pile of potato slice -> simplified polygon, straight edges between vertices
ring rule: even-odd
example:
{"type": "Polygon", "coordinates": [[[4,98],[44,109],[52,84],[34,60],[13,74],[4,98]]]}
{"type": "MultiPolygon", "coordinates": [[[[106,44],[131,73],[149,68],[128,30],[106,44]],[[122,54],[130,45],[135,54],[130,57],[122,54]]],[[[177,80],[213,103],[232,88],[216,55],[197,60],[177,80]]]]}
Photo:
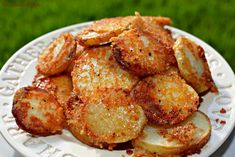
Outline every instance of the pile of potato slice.
{"type": "Polygon", "coordinates": [[[61,133],[63,129],[68,129],[80,141],[90,146],[112,150],[119,144],[131,141],[134,147],[134,156],[138,157],[145,156],[179,156],[197,153],[208,142],[211,132],[211,125],[207,116],[198,110],[200,96],[210,91],[217,93],[217,89],[212,79],[203,48],[186,37],[172,38],[170,31],[163,27],[172,23],[167,17],[141,16],[137,12],[135,16],[108,18],[97,21],[85,28],[75,36],[69,33],[62,34],[49,45],[39,56],[37,66],[37,74],[31,86],[21,88],[15,94],[12,111],[18,125],[22,129],[34,135],[46,136],[61,133]]]}

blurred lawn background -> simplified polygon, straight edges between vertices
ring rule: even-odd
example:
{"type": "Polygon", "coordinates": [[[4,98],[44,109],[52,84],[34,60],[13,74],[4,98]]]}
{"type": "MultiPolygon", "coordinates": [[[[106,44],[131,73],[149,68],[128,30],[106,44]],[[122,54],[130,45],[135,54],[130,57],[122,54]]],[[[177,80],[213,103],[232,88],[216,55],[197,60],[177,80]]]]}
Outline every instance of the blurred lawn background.
{"type": "Polygon", "coordinates": [[[134,11],[138,11],[143,15],[155,15],[168,16],[174,21],[173,26],[186,31],[200,38],[209,44],[222,54],[235,71],[235,61],[232,60],[235,58],[235,0],[225,0],[221,1],[213,0],[209,0],[205,1],[201,0],[142,0],[96,0],[80,0],[76,1],[62,0],[57,1],[53,0],[0,0],[0,68],[4,64],[11,55],[24,45],[34,39],[46,33],[59,28],[73,24],[88,21],[95,20],[106,17],[113,17],[118,16],[133,15],[134,11]]]}

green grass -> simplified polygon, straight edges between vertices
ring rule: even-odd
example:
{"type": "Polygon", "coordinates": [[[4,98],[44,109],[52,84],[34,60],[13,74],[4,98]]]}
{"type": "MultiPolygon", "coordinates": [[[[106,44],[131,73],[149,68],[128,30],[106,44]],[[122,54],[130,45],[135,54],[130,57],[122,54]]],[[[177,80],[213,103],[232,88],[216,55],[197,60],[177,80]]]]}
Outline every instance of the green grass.
{"type": "Polygon", "coordinates": [[[235,1],[223,0],[224,1],[209,0],[205,1],[195,0],[155,0],[157,1],[149,0],[142,1],[138,0],[122,1],[124,0],[102,0],[98,1],[94,0],[83,0],[73,1],[63,0],[57,1],[49,0],[0,0],[0,67],[2,67],[9,57],[17,50],[30,41],[46,33],[61,27],[86,21],[94,20],[106,17],[110,17],[126,15],[132,15],[134,11],[138,11],[143,15],[157,15],[168,16],[174,20],[173,26],[174,26],[195,35],[208,43],[224,56],[224,57],[235,71],[235,63],[232,58],[235,58],[235,1]]]}

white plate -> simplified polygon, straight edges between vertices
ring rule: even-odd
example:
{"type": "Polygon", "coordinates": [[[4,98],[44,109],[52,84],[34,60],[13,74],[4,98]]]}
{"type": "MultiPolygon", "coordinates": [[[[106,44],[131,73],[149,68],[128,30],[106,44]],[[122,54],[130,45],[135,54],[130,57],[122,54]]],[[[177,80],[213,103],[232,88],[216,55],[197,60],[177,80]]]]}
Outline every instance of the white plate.
{"type": "MultiPolygon", "coordinates": [[[[111,157],[109,156],[116,157],[128,156],[125,151],[110,151],[93,148],[82,143],[75,139],[68,131],[64,130],[62,135],[58,135],[46,137],[33,137],[29,134],[19,129],[11,113],[13,94],[19,88],[31,84],[33,77],[36,72],[35,68],[37,57],[42,50],[56,37],[63,32],[70,32],[74,34],[79,31],[85,26],[89,25],[91,23],[83,23],[70,26],[51,32],[38,38],[26,45],[15,53],[7,62],[3,67],[0,73],[0,129],[1,133],[11,146],[24,156],[37,157],[41,156],[50,157],[111,157]]],[[[212,48],[204,42],[197,38],[183,31],[170,27],[166,27],[173,32],[173,35],[176,39],[178,35],[183,35],[189,37],[204,48],[206,52],[206,56],[215,82],[219,90],[219,94],[217,95],[210,93],[204,96],[204,100],[200,107],[200,110],[206,113],[210,118],[213,128],[211,137],[208,143],[203,148],[200,154],[193,155],[193,157],[202,156],[208,156],[215,152],[231,133],[235,123],[235,84],[234,73],[224,59],[212,48]],[[226,110],[225,114],[220,113],[221,108],[226,110]],[[226,121],[226,124],[221,124],[221,121],[226,121]]]]}

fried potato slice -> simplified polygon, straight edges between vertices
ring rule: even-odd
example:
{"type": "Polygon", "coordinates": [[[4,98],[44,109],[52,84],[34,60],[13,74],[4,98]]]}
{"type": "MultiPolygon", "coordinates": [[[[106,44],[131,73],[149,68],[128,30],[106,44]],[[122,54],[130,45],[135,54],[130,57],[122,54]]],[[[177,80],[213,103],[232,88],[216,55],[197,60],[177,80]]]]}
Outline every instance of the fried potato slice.
{"type": "Polygon", "coordinates": [[[199,111],[197,111],[190,117],[185,121],[177,126],[173,126],[169,128],[165,128],[153,125],[147,125],[144,129],[143,133],[137,138],[133,141],[134,147],[138,147],[150,152],[155,153],[162,155],[188,155],[199,152],[202,147],[206,144],[210,137],[211,133],[211,126],[209,118],[206,115],[199,111]]]}
{"type": "Polygon", "coordinates": [[[114,56],[117,61],[122,67],[122,68],[127,70],[138,76],[145,76],[163,72],[164,71],[172,64],[171,59],[173,55],[172,51],[171,53],[171,47],[169,50],[162,42],[156,38],[151,34],[142,31],[138,29],[131,29],[133,30],[126,31],[113,40],[112,44],[113,52],[114,56]]]}
{"type": "Polygon", "coordinates": [[[116,145],[114,144],[125,142],[135,138],[140,134],[143,128],[146,123],[146,118],[144,112],[140,106],[136,105],[130,96],[129,93],[120,89],[115,90],[113,89],[108,89],[99,91],[99,92],[103,93],[103,97],[98,99],[94,98],[88,102],[84,103],[78,98],[69,101],[66,113],[67,119],[67,123],[72,134],[84,143],[88,144],[88,145],[102,148],[107,146],[110,149],[116,145]]]}
{"type": "Polygon", "coordinates": [[[75,39],[74,39],[73,35],[69,34],[70,33],[66,33],[61,35],[48,46],[49,47],[45,49],[39,57],[38,60],[37,69],[39,72],[40,73],[46,75],[51,75],[58,74],[62,72],[66,69],[73,59],[75,55],[76,45],[75,39]]]}
{"type": "Polygon", "coordinates": [[[46,91],[37,87],[25,87],[18,90],[17,91],[14,97],[13,104],[12,113],[16,120],[16,122],[20,128],[34,135],[38,135],[45,136],[53,134],[61,133],[62,129],[63,129],[64,117],[63,109],[62,108],[59,104],[54,96],[46,91]]]}
{"type": "Polygon", "coordinates": [[[37,74],[33,82],[33,85],[42,89],[44,89],[56,96],[57,99],[59,103],[62,107],[64,107],[71,93],[73,88],[72,85],[72,80],[71,76],[70,76],[63,74],[52,76],[47,77],[40,74],[37,74]]]}
{"type": "Polygon", "coordinates": [[[198,93],[202,93],[208,91],[217,92],[217,89],[213,81],[205,56],[203,48],[195,43],[189,39],[185,37],[181,37],[179,38],[178,38],[174,45],[173,50],[174,48],[175,55],[180,72],[182,76],[198,93]]]}
{"type": "MultiPolygon", "coordinates": [[[[88,46],[101,45],[110,42],[109,39],[118,35],[124,31],[125,30],[129,29],[130,26],[135,19],[137,17],[133,16],[126,16],[126,17],[106,18],[95,22],[89,26],[79,33],[78,32],[77,38],[83,46],[88,46]]],[[[143,16],[143,19],[157,25],[166,25],[171,24],[172,20],[166,17],[156,16],[157,17],[151,16],[143,16]]]]}
{"type": "Polygon", "coordinates": [[[67,102],[67,106],[65,108],[65,113],[66,117],[67,127],[72,134],[78,139],[82,142],[90,146],[92,146],[100,148],[104,148],[108,146],[108,144],[107,143],[103,143],[93,139],[93,138],[86,134],[83,130],[84,126],[85,126],[83,120],[81,119],[82,109],[83,108],[85,104],[83,104],[81,100],[77,97],[79,96],[75,94],[72,94],[68,100],[67,102]]]}
{"type": "Polygon", "coordinates": [[[127,28],[130,19],[127,17],[118,17],[114,18],[108,18],[100,20],[95,22],[91,25],[86,28],[82,31],[76,36],[81,45],[85,46],[89,46],[100,45],[107,43],[111,37],[116,36],[121,33],[121,32],[127,28]]]}
{"type": "Polygon", "coordinates": [[[144,79],[140,81],[134,88],[132,94],[135,99],[139,105],[141,105],[149,121],[155,124],[160,125],[173,125],[181,122],[191,115],[196,111],[199,104],[199,99],[198,95],[191,86],[187,85],[183,79],[179,76],[178,72],[175,68],[171,68],[163,74],[158,74],[144,79]]]}
{"type": "Polygon", "coordinates": [[[85,125],[84,132],[92,137],[98,141],[105,142],[110,144],[115,143],[123,143],[135,138],[139,135],[143,128],[146,123],[146,118],[144,112],[140,106],[135,104],[133,100],[130,96],[130,93],[125,91],[121,89],[107,89],[104,91],[100,91],[105,95],[100,99],[94,99],[90,101],[86,104],[82,110],[81,118],[85,125]]]}
{"type": "Polygon", "coordinates": [[[136,15],[135,21],[133,21],[132,29],[125,31],[117,37],[111,38],[113,51],[114,56],[117,61],[122,67],[122,68],[127,70],[139,76],[144,76],[151,75],[165,71],[170,65],[176,63],[175,59],[173,49],[174,40],[172,39],[170,31],[165,30],[162,26],[151,23],[150,21],[144,20],[144,18],[139,15],[136,15]]]}
{"type": "Polygon", "coordinates": [[[97,47],[86,49],[84,55],[81,56],[81,57],[75,64],[74,68],[72,72],[73,90],[75,93],[80,94],[80,97],[84,102],[86,98],[90,98],[95,96],[96,94],[95,90],[99,89],[108,88],[122,88],[130,91],[134,85],[138,82],[139,79],[135,76],[127,72],[119,67],[112,55],[110,46],[100,46],[102,47],[97,47]]]}

